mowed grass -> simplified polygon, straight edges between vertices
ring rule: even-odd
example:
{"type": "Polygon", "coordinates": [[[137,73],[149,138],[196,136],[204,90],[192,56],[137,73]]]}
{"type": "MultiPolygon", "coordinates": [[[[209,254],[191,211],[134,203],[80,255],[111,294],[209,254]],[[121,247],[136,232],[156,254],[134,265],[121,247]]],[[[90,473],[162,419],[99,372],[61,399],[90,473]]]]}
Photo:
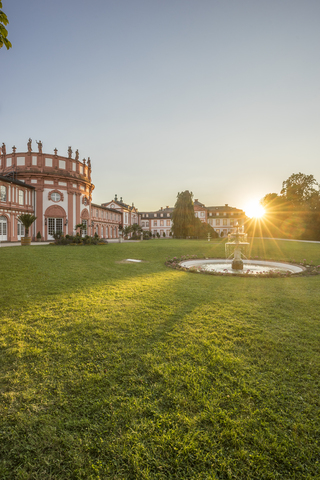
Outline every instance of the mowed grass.
{"type": "MultiPolygon", "coordinates": [[[[85,247],[55,247],[49,246],[0,248],[1,271],[0,290],[1,315],[0,335],[0,479],[211,479],[320,479],[320,324],[320,276],[293,278],[230,278],[192,274],[167,268],[164,264],[167,257],[196,254],[217,257],[224,256],[224,242],[157,240],[147,242],[85,247]],[[120,263],[126,258],[143,259],[143,263],[120,263]]],[[[250,256],[320,263],[320,244],[255,240],[250,256]]]]}

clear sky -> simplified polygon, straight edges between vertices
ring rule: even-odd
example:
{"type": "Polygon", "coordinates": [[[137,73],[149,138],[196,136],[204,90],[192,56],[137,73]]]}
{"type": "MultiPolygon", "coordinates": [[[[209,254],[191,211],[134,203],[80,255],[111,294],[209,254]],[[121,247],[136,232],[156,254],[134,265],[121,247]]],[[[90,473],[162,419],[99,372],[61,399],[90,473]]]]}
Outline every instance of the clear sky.
{"type": "Polygon", "coordinates": [[[0,143],[6,142],[8,153],[14,144],[18,151],[25,151],[28,138],[42,141],[44,152],[52,153],[55,146],[66,157],[69,144],[80,152],[80,158],[91,156],[95,188],[93,199],[96,204],[111,200],[116,192],[127,204],[134,202],[141,212],[175,204],[177,192],[188,189],[205,205],[229,205],[242,208],[252,199],[259,199],[267,193],[279,192],[283,181],[293,173],[313,174],[320,182],[320,0],[14,0],[3,0],[3,9],[9,18],[8,37],[14,48],[0,50],[0,143]]]}

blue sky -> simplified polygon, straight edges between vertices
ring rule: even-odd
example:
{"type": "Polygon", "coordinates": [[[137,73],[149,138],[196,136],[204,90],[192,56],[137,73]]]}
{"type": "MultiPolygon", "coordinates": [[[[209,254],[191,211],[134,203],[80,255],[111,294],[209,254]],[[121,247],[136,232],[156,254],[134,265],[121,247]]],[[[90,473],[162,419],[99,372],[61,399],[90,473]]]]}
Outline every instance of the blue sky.
{"type": "Polygon", "coordinates": [[[230,205],[242,208],[253,199],[259,199],[267,193],[280,191],[282,182],[293,173],[313,174],[320,182],[320,61],[320,1],[313,0],[94,0],[90,2],[82,0],[3,0],[3,8],[9,19],[9,39],[14,47],[8,51],[1,48],[0,143],[5,142],[9,152],[14,144],[18,151],[25,151],[28,138],[42,140],[45,152],[51,153],[56,146],[60,154],[67,155],[68,146],[79,150],[81,158],[91,156],[95,203],[107,202],[117,193],[127,203],[134,203],[142,211],[168,205],[173,206],[178,192],[188,189],[205,205],[230,205]]]}

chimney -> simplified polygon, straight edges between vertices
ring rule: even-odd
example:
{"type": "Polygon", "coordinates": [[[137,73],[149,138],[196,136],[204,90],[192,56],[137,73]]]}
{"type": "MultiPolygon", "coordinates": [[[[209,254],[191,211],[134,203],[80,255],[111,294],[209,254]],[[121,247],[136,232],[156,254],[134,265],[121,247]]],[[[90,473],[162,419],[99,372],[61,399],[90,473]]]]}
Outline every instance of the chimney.
{"type": "Polygon", "coordinates": [[[114,200],[117,201],[117,194],[115,194],[115,196],[114,200]]]}
{"type": "Polygon", "coordinates": [[[166,206],[167,209],[169,209],[169,206],[166,206]]]}
{"type": "Polygon", "coordinates": [[[163,209],[163,207],[161,207],[161,212],[163,209]]]}

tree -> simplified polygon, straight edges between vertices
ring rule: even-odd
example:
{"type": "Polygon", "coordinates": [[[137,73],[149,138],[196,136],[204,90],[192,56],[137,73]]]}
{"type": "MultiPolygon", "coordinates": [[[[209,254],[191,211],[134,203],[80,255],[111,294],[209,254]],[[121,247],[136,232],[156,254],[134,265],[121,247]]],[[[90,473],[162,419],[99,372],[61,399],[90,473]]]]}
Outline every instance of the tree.
{"type": "Polygon", "coordinates": [[[76,231],[79,227],[80,231],[80,237],[82,237],[82,231],[86,231],[87,229],[87,225],[85,223],[82,223],[78,224],[74,227],[76,231]]]}
{"type": "Polygon", "coordinates": [[[18,216],[18,220],[24,225],[25,229],[25,238],[27,238],[28,237],[29,229],[32,224],[36,219],[36,218],[38,218],[31,214],[20,214],[22,215],[18,216]]]}
{"type": "Polygon", "coordinates": [[[142,227],[136,223],[134,223],[131,227],[131,231],[133,234],[133,236],[137,236],[141,234],[142,230],[142,227]]]}
{"type": "Polygon", "coordinates": [[[264,196],[260,203],[264,206],[266,212],[259,224],[251,223],[247,229],[248,233],[252,235],[263,236],[270,236],[284,238],[291,238],[317,240],[320,238],[320,200],[319,185],[313,175],[306,175],[300,172],[292,175],[283,182],[280,196],[275,193],[270,193],[264,196]]]}
{"type": "Polygon", "coordinates": [[[201,221],[199,218],[195,217],[195,222],[193,232],[193,236],[200,239],[206,239],[208,238],[208,234],[210,234],[210,238],[217,238],[218,236],[217,232],[216,232],[212,226],[207,223],[201,221]]]}
{"type": "Polygon", "coordinates": [[[313,175],[306,175],[300,172],[297,174],[292,174],[287,180],[283,182],[282,186],[281,195],[289,202],[295,207],[299,207],[304,210],[311,209],[314,204],[318,204],[319,200],[319,188],[319,184],[315,179],[313,175]]]}
{"type": "MultiPolygon", "coordinates": [[[[7,50],[12,47],[11,43],[7,38],[8,33],[6,28],[5,27],[9,22],[7,17],[5,13],[1,10],[0,11],[0,48],[4,47],[2,46],[4,45],[7,49],[7,50]]],[[[2,1],[0,0],[0,8],[2,8],[2,1]]]]}
{"type": "Polygon", "coordinates": [[[195,217],[193,201],[193,194],[187,190],[183,192],[177,194],[177,199],[172,215],[172,223],[173,221],[172,230],[174,237],[180,237],[185,238],[188,236],[192,236],[195,223],[195,217]]]}
{"type": "Polygon", "coordinates": [[[132,227],[128,225],[128,226],[123,227],[123,231],[122,229],[123,235],[126,239],[131,232],[132,230],[132,227]]]}

